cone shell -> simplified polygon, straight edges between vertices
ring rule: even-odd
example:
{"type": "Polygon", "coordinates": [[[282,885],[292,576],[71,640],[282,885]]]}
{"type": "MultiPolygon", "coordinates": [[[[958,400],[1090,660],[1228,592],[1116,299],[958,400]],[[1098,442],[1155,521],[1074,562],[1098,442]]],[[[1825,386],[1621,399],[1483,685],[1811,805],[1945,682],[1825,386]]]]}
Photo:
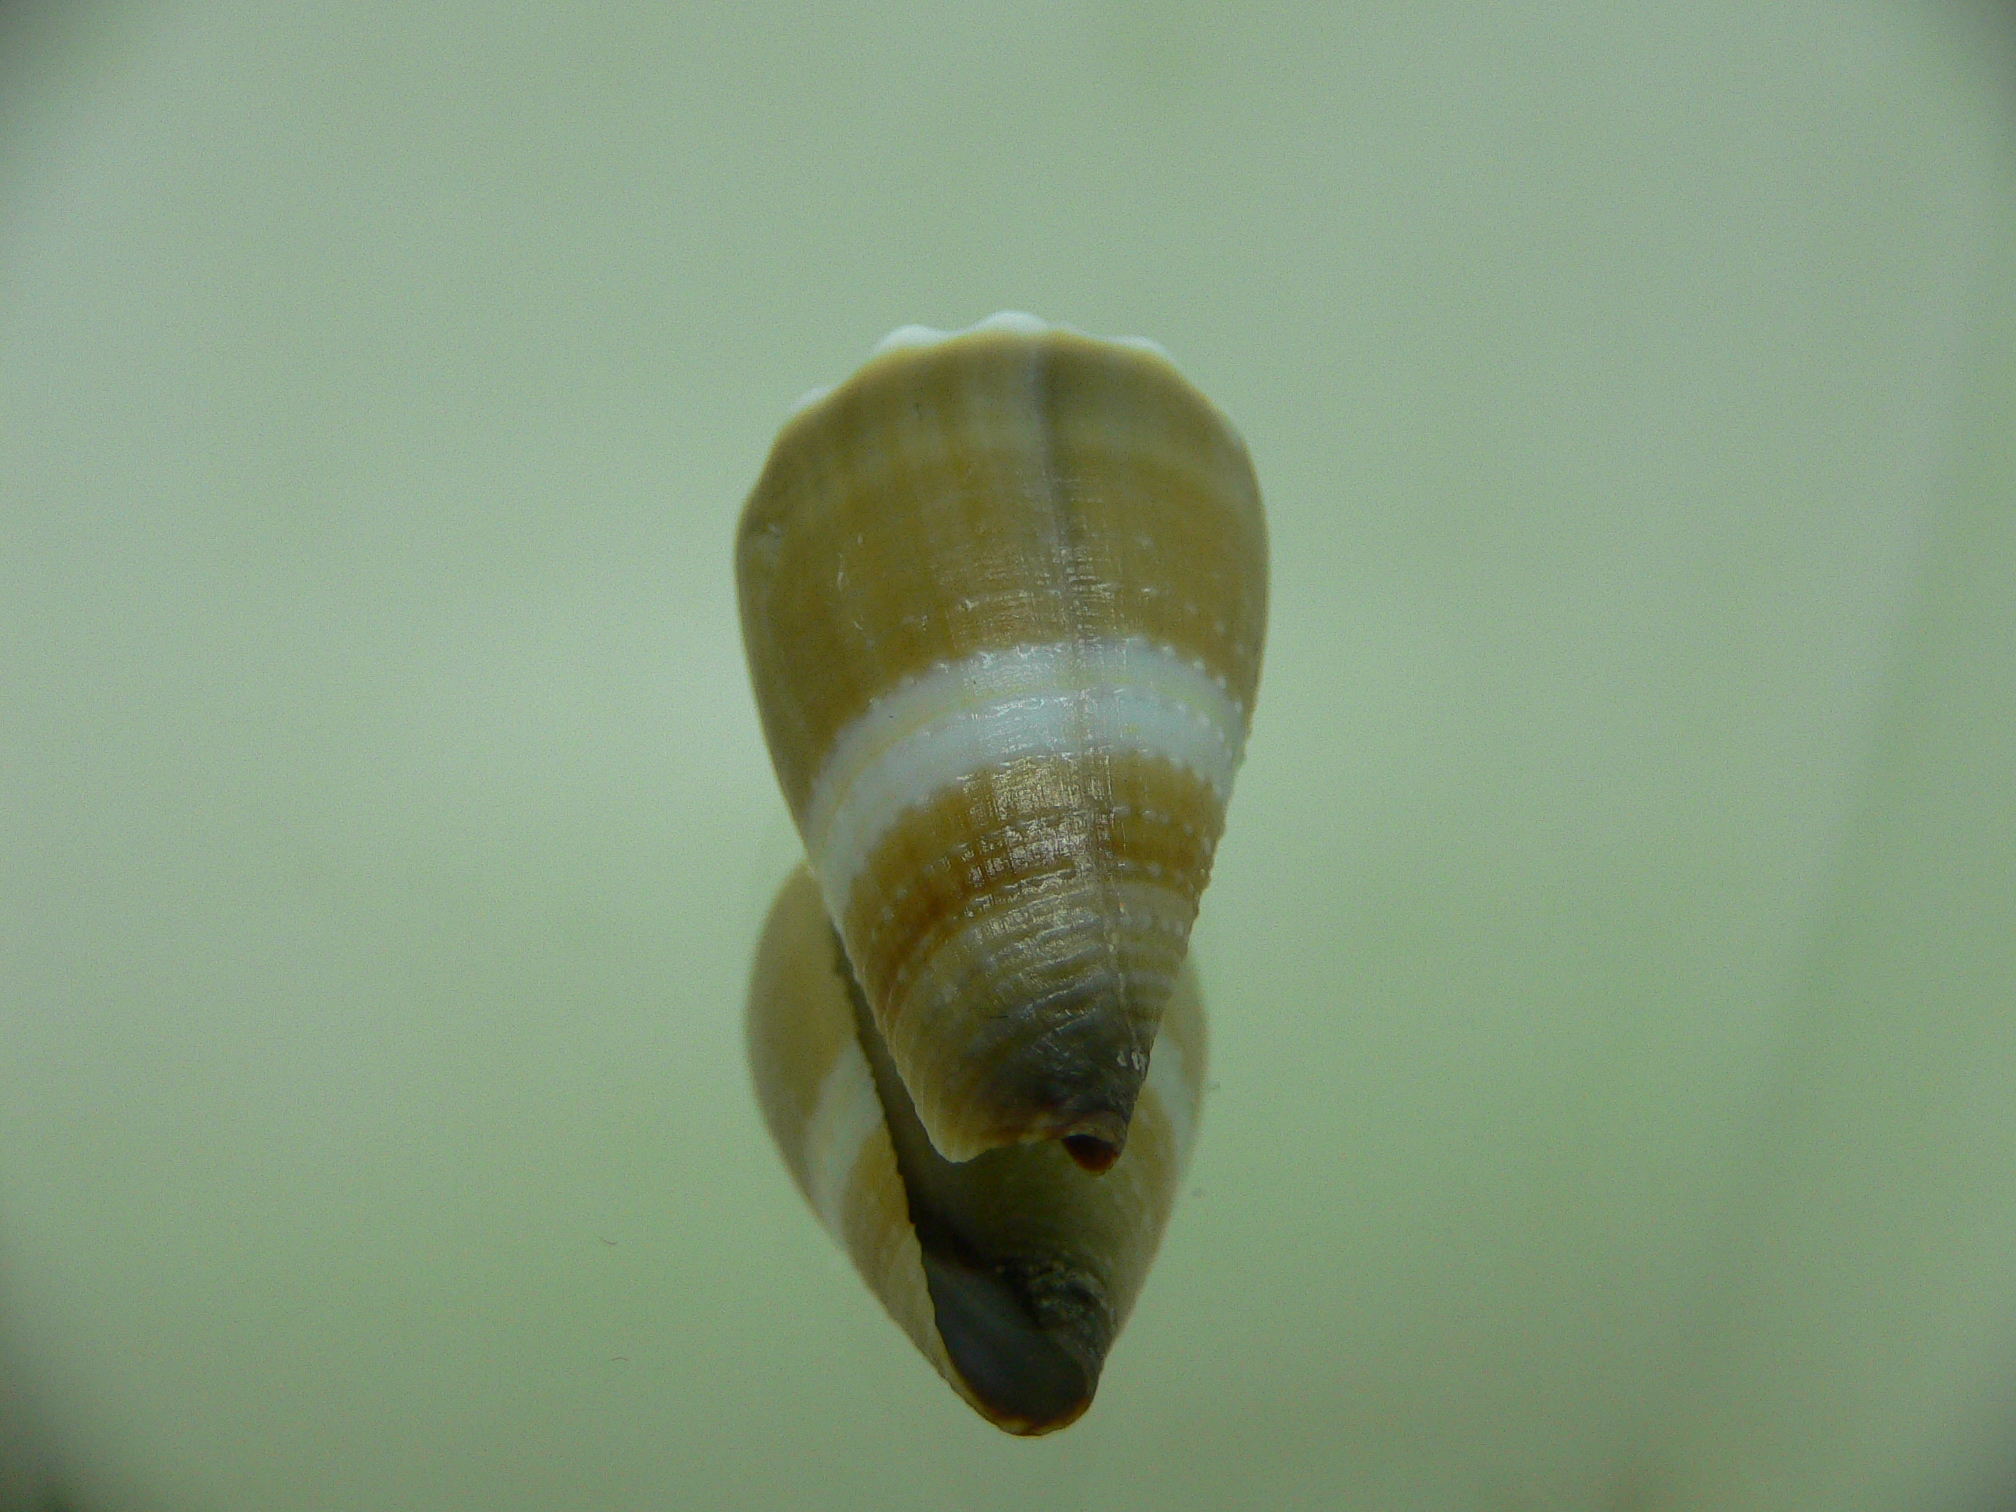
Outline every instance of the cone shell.
{"type": "Polygon", "coordinates": [[[1203,1013],[1187,966],[1169,1000],[1125,1153],[1102,1176],[1085,1172],[1055,1142],[1020,1144],[956,1165],[939,1156],[923,1132],[850,971],[813,879],[801,867],[773,905],[758,952],[746,1018],[750,1061],[764,1117],[801,1191],[889,1313],[957,1392],[987,1419],[1010,1433],[1037,1434],[1067,1425],[1089,1406],[1105,1356],[1140,1291],[1177,1191],[1199,1107],[1205,1056],[1203,1013]]]}
{"type": "Polygon", "coordinates": [[[772,760],[847,957],[931,1145],[950,1161],[1028,1140],[1056,1140],[1092,1171],[1118,1157],[1212,863],[1258,680],[1266,609],[1266,542],[1259,494],[1242,441],[1150,343],[1100,341],[1011,314],[951,336],[906,327],[840,388],[808,397],[780,435],[740,520],[737,565],[745,645],[772,760]]]}

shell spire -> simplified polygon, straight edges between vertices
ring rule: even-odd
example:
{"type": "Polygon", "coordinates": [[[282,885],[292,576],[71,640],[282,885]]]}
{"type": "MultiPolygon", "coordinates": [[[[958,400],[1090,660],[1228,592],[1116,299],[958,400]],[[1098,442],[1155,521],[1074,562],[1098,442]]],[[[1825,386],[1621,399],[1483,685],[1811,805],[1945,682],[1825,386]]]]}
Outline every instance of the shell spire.
{"type": "Polygon", "coordinates": [[[1174,1202],[1198,1117],[1206,1050],[1202,1005],[1187,966],[1171,996],[1126,1152],[1105,1175],[1088,1175],[1053,1144],[1021,1144],[954,1165],[938,1155],[922,1131],[825,914],[817,886],[801,867],[778,894],[757,951],[746,1020],[750,1061],[764,1118],[800,1190],[878,1299],[936,1369],[987,1421],[1018,1436],[1050,1432],[1074,1421],[1092,1401],[1107,1353],[1140,1292],[1174,1202]]]}
{"type": "Polygon", "coordinates": [[[1084,1170],[1103,1171],[1120,1156],[1220,833],[1257,686],[1266,612],[1266,540],[1259,493],[1240,437],[1151,343],[1102,341],[1011,314],[950,335],[910,327],[893,334],[849,381],[803,400],[778,438],[740,519],[736,560],[745,646],[773,764],[852,971],[931,1146],[951,1162],[1024,1141],[1058,1140],[1084,1170]]]}

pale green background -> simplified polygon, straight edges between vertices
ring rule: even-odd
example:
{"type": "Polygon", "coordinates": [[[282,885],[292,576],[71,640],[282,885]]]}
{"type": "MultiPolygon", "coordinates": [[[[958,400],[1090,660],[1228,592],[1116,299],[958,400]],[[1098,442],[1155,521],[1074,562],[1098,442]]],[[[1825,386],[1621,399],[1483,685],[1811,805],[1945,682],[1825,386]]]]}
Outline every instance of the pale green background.
{"type": "Polygon", "coordinates": [[[1890,3],[774,5],[184,4],[0,11],[0,1504],[56,1478],[79,1509],[1214,1508],[1632,1509],[1980,1507],[2016,1466],[2016,28],[1994,7],[1890,3]],[[1274,620],[1251,750],[1197,938],[1215,1024],[1215,1081],[1191,1192],[1091,1415],[1058,1438],[1012,1443],[960,1405],[881,1315],[791,1191],[747,1094],[738,1016],[756,922],[796,852],[745,689],[729,574],[731,521],[786,405],[904,321],[960,325],[1004,306],[1162,342],[1249,437],[1274,532],[1274,620]]]}

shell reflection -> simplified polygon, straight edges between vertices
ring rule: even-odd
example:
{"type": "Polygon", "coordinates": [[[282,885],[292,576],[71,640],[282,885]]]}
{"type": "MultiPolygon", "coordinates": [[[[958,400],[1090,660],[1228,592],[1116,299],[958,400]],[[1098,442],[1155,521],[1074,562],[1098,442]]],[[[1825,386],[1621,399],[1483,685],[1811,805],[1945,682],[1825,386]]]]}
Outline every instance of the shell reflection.
{"type": "Polygon", "coordinates": [[[801,866],[777,896],[758,948],[747,1012],[748,1055],[765,1120],[801,1192],[889,1313],[957,1392],[990,1421],[1010,1432],[1034,1435],[1067,1425],[1089,1406],[1104,1359],[1139,1293],[1174,1201],[1199,1111],[1206,1048],[1203,1009],[1187,962],[1169,1001],[1124,1153],[1102,1175],[1084,1171],[1054,1141],[1011,1145],[960,1164],[947,1161],[930,1145],[872,1020],[809,873],[801,866]]]}

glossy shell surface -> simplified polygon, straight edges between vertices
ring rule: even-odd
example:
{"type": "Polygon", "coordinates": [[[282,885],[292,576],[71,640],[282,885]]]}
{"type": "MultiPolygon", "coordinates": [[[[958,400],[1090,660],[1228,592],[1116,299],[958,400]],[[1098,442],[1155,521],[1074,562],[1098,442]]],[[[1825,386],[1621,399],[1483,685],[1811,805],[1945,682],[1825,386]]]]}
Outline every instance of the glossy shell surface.
{"type": "Polygon", "coordinates": [[[1119,1158],[1212,862],[1257,689],[1266,611],[1266,539],[1259,495],[1243,442],[1150,343],[1101,341],[1008,315],[963,333],[900,331],[848,382],[803,400],[778,438],[738,527],[737,568],[745,646],[773,764],[846,958],[930,1145],[952,1162],[1028,1141],[1058,1141],[1088,1171],[1119,1158]]]}

